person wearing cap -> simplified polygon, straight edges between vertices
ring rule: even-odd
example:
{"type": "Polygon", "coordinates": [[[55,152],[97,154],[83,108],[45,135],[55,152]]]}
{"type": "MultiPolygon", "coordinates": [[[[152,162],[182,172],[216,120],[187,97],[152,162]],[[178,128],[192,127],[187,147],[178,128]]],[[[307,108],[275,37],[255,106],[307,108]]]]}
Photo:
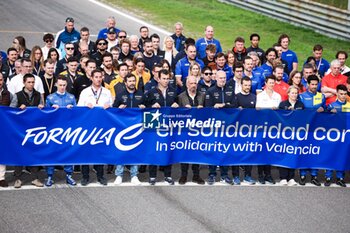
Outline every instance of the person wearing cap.
{"type": "Polygon", "coordinates": [[[108,30],[108,29],[112,27],[114,28],[116,33],[117,33],[121,30],[115,27],[116,25],[116,21],[114,17],[113,16],[109,16],[106,21],[106,27],[100,30],[98,34],[98,39],[105,39],[107,38],[108,30]]]}
{"type": "Polygon", "coordinates": [[[118,45],[117,34],[117,33],[114,27],[110,27],[110,29],[109,27],[107,33],[107,37],[106,39],[108,43],[108,46],[107,51],[110,51],[111,48],[117,45],[118,45]]]}
{"type": "Polygon", "coordinates": [[[70,17],[68,17],[65,22],[65,28],[62,30],[58,32],[57,32],[55,40],[55,47],[60,50],[62,56],[63,58],[66,54],[64,48],[65,44],[69,42],[74,43],[79,41],[80,39],[80,34],[74,27],[74,19],[70,17]]]}
{"type": "MultiPolygon", "coordinates": [[[[43,40],[45,44],[41,49],[42,49],[43,54],[43,58],[45,61],[48,57],[48,53],[50,49],[50,48],[54,48],[54,36],[50,33],[48,33],[43,36],[43,40]]],[[[60,56],[61,57],[62,57],[60,51],[57,49],[56,49],[58,52],[60,56]]]]}

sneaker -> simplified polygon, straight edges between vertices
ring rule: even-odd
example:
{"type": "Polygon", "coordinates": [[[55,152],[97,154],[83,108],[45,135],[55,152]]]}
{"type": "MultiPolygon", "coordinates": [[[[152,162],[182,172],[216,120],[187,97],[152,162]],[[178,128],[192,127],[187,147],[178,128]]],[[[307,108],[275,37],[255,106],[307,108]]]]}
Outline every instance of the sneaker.
{"type": "Polygon", "coordinates": [[[220,180],[220,184],[221,183],[232,185],[233,183],[229,176],[227,176],[225,177],[223,179],[223,176],[220,180]]]}
{"type": "Polygon", "coordinates": [[[329,187],[331,184],[332,183],[331,178],[326,178],[324,185],[324,186],[329,187]]]}
{"type": "Polygon", "coordinates": [[[265,179],[266,182],[270,184],[275,184],[276,183],[271,176],[266,176],[265,179]]]}
{"type": "Polygon", "coordinates": [[[54,184],[54,182],[52,176],[48,176],[48,177],[45,183],[45,186],[50,187],[54,184]]]}
{"type": "Polygon", "coordinates": [[[253,180],[251,176],[245,176],[244,181],[245,182],[250,183],[248,184],[252,185],[256,184],[256,181],[254,179],[253,180]]]}
{"type": "Polygon", "coordinates": [[[1,180],[0,183],[0,187],[4,187],[2,188],[8,187],[8,184],[6,180],[1,180]]]}
{"type": "Polygon", "coordinates": [[[172,178],[171,177],[167,177],[163,180],[170,185],[174,185],[174,182],[172,178]]]}
{"type": "Polygon", "coordinates": [[[209,176],[207,181],[208,185],[213,185],[215,182],[215,176],[213,175],[211,175],[209,176]]]}
{"type": "Polygon", "coordinates": [[[259,176],[258,178],[258,182],[261,184],[265,184],[265,178],[263,176],[259,176]]]}
{"type": "Polygon", "coordinates": [[[76,185],[76,181],[73,179],[71,175],[66,175],[66,183],[72,186],[75,186],[76,185]]]}
{"type": "Polygon", "coordinates": [[[135,176],[131,178],[131,183],[135,185],[141,185],[141,183],[138,178],[139,177],[135,176]]]}
{"type": "Polygon", "coordinates": [[[117,176],[113,184],[115,185],[119,185],[122,184],[122,176],[117,176]]]}
{"type": "Polygon", "coordinates": [[[347,186],[343,179],[342,178],[338,178],[336,182],[336,184],[342,187],[347,187],[347,186]]]}
{"type": "Polygon", "coordinates": [[[21,180],[17,179],[14,184],[14,188],[21,188],[22,182],[21,180]]]}
{"type": "Polygon", "coordinates": [[[281,179],[283,180],[280,180],[279,184],[283,186],[284,186],[288,185],[288,183],[286,179],[281,179]]]}
{"type": "Polygon", "coordinates": [[[206,184],[205,183],[205,181],[198,175],[194,175],[192,181],[192,182],[202,185],[206,184]]]}
{"type": "Polygon", "coordinates": [[[40,179],[36,179],[32,181],[31,184],[37,187],[42,187],[45,185],[43,183],[38,180],[40,179]]]}
{"type": "Polygon", "coordinates": [[[297,182],[293,179],[292,179],[288,181],[288,186],[297,186],[297,182]]]}
{"type": "Polygon", "coordinates": [[[306,177],[304,176],[300,176],[300,179],[299,184],[304,186],[306,183],[306,177]]]}
{"type": "Polygon", "coordinates": [[[315,185],[316,186],[321,186],[321,184],[318,180],[316,176],[313,176],[311,179],[311,183],[315,185]]]}
{"type": "Polygon", "coordinates": [[[240,177],[236,176],[235,178],[234,176],[233,183],[235,185],[240,185],[241,184],[240,177]]]}
{"type": "Polygon", "coordinates": [[[97,179],[100,184],[103,185],[107,185],[107,179],[103,177],[97,179]]]}
{"type": "Polygon", "coordinates": [[[81,181],[81,185],[83,186],[87,186],[89,183],[89,179],[85,178],[84,177],[81,181]]]}
{"type": "Polygon", "coordinates": [[[178,182],[181,186],[182,185],[186,184],[187,180],[187,177],[185,176],[181,176],[178,182]]]}
{"type": "Polygon", "coordinates": [[[156,183],[156,178],[150,178],[149,181],[150,186],[151,185],[155,185],[156,183]]]}

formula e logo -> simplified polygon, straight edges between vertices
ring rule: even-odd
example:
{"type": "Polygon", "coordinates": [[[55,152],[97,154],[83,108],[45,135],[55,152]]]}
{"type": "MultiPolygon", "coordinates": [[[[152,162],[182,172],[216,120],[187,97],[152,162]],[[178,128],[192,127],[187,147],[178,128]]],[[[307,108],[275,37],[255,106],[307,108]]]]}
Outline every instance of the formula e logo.
{"type": "Polygon", "coordinates": [[[161,121],[160,117],[162,116],[162,113],[158,112],[160,111],[158,110],[155,112],[144,112],[143,117],[143,123],[144,129],[153,129],[160,128],[161,126],[161,121]]]}

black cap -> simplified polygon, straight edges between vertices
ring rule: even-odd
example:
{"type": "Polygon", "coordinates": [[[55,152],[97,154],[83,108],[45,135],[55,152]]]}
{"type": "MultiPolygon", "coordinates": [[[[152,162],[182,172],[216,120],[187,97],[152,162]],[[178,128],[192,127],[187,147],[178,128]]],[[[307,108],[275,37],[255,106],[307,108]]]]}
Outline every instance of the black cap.
{"type": "Polygon", "coordinates": [[[116,31],[114,27],[110,27],[109,29],[108,27],[107,33],[110,34],[114,34],[112,33],[116,34],[116,31]]]}
{"type": "Polygon", "coordinates": [[[67,17],[65,22],[70,22],[74,23],[74,19],[72,17],[68,17],[68,19],[67,17]]]}

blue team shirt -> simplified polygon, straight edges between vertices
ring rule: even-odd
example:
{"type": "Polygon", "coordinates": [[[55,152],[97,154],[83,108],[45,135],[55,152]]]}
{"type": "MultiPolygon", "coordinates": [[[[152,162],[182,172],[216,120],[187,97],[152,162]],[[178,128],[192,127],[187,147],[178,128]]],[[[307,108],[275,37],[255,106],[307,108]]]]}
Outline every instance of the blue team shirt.
{"type": "Polygon", "coordinates": [[[213,38],[212,40],[206,40],[205,38],[201,38],[197,40],[195,44],[197,51],[197,56],[201,59],[205,58],[206,56],[206,52],[205,52],[207,44],[215,44],[216,46],[216,54],[220,52],[222,52],[222,48],[220,43],[217,39],[213,38]]]}
{"type": "Polygon", "coordinates": [[[298,63],[298,59],[296,53],[290,50],[285,51],[287,52],[282,52],[281,59],[287,62],[288,68],[288,75],[293,69],[293,63],[298,63]]]}
{"type": "Polygon", "coordinates": [[[313,109],[317,110],[319,107],[323,107],[326,111],[326,99],[323,93],[318,92],[315,94],[308,91],[305,91],[305,92],[299,95],[300,102],[301,101],[304,105],[306,110],[307,109],[313,109]]]}
{"type": "MultiPolygon", "coordinates": [[[[226,74],[226,79],[227,81],[234,77],[234,74],[231,67],[226,64],[225,65],[223,69],[220,69],[225,72],[226,74]]],[[[217,69],[217,71],[221,70],[219,69],[217,69]]]]}
{"type": "MultiPolygon", "coordinates": [[[[253,72],[252,77],[248,77],[251,79],[252,83],[251,89],[251,93],[256,94],[256,91],[259,90],[261,91],[262,89],[262,84],[263,86],[261,76],[256,76],[253,72]]],[[[246,77],[247,76],[243,73],[242,77],[246,77]]]]}
{"type": "Polygon", "coordinates": [[[350,112],[350,103],[346,101],[345,102],[341,102],[337,99],[336,101],[328,105],[328,109],[330,110],[335,109],[338,111],[336,112],[350,112]]]}
{"type": "MultiPolygon", "coordinates": [[[[187,78],[189,72],[190,62],[188,60],[187,56],[178,61],[176,65],[175,71],[175,75],[179,75],[183,76],[181,78],[182,82],[185,78],[187,78]]],[[[203,61],[197,58],[195,60],[200,66],[202,70],[204,68],[204,64],[203,61]]]]}

